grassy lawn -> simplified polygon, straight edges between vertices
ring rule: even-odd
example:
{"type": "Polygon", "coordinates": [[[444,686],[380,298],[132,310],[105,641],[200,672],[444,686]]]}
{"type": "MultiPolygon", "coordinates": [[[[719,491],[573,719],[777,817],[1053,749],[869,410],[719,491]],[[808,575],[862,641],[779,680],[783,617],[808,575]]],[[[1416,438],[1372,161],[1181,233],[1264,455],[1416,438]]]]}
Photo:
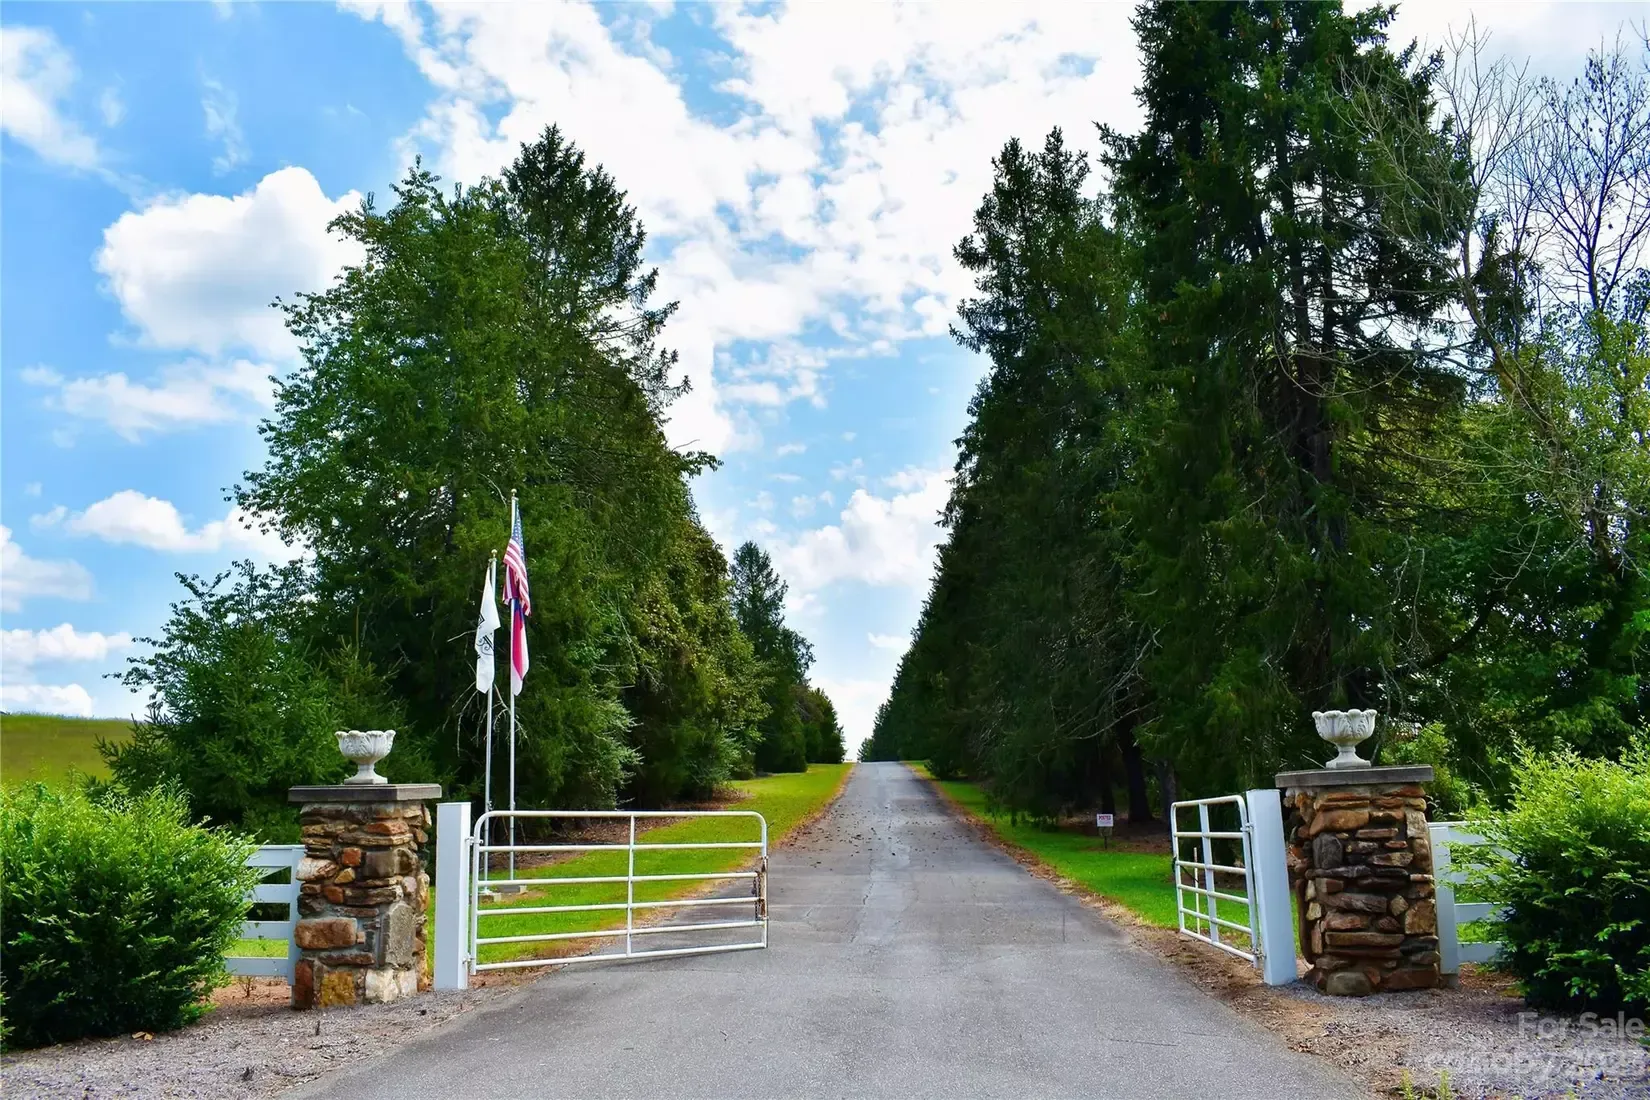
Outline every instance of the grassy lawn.
{"type": "Polygon", "coordinates": [[[123,740],[130,735],[130,724],[127,720],[87,719],[44,715],[8,713],[0,716],[0,780],[8,784],[39,781],[56,782],[65,780],[74,770],[97,777],[107,777],[107,770],[96,746],[96,739],[123,740]]]}
{"type": "MultiPolygon", "coordinates": [[[[623,909],[582,913],[514,914],[509,910],[527,907],[624,903],[626,899],[626,884],[554,884],[561,879],[625,875],[628,852],[622,851],[582,853],[556,864],[518,871],[517,877],[543,880],[546,884],[484,906],[479,920],[480,938],[624,928],[623,909]]],[[[812,765],[806,773],[784,774],[733,783],[747,797],[728,808],[760,812],[767,821],[770,848],[837,795],[852,765],[812,765]]],[[[755,848],[729,848],[681,851],[637,851],[635,874],[710,873],[743,869],[754,863],[755,848]]],[[[644,831],[647,843],[730,842],[759,840],[758,822],[748,818],[712,818],[678,821],[644,831]]],[[[480,948],[480,961],[489,962],[588,953],[616,942],[611,938],[485,945],[480,948]]],[[[637,901],[660,901],[688,897],[704,884],[689,882],[637,883],[635,896],[637,901]]],[[[749,919],[753,910],[746,904],[694,907],[695,923],[749,919]]],[[[496,866],[489,878],[505,879],[505,870],[496,866]]]]}
{"type": "MultiPolygon", "coordinates": [[[[1143,853],[1103,847],[1100,838],[1073,831],[1055,831],[1024,821],[1016,823],[1008,815],[989,812],[985,790],[973,782],[934,780],[920,764],[910,764],[917,773],[935,784],[953,803],[987,826],[1004,842],[1031,855],[1046,866],[1097,895],[1120,904],[1148,923],[1169,928],[1178,927],[1171,857],[1165,853],[1143,853]]],[[[1218,914],[1239,924],[1247,920],[1247,909],[1222,903],[1218,914]]]]}

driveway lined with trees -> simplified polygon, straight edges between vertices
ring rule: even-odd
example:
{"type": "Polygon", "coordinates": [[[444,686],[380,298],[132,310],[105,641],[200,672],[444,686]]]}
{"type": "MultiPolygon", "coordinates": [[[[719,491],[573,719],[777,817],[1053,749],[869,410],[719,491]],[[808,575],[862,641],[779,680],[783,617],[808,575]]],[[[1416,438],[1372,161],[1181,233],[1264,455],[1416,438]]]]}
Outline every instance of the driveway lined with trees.
{"type": "Polygon", "coordinates": [[[1352,1082],[1209,998],[1165,964],[1134,947],[1104,919],[987,845],[947,811],[931,788],[898,763],[860,764],[833,809],[771,859],[771,948],[761,951],[572,970],[539,980],[496,1007],[476,1011],[394,1053],[395,1072],[373,1062],[316,1083],[301,1096],[399,1099],[414,1080],[425,1094],[447,1097],[542,1095],[768,1097],[786,1095],[1185,1097],[1216,1089],[1223,1098],[1362,1095],[1352,1082]]]}

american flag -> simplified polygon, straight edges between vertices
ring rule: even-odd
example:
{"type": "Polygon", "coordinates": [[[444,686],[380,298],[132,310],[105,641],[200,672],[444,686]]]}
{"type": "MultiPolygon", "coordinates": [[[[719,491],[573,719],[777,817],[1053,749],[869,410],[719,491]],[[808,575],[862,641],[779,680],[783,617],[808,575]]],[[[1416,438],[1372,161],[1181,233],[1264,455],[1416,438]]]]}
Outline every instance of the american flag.
{"type": "Polygon", "coordinates": [[[512,530],[504,555],[505,573],[502,596],[511,608],[511,695],[518,695],[528,667],[528,653],[525,629],[525,617],[530,614],[531,606],[519,507],[513,497],[512,502],[512,530]]]}

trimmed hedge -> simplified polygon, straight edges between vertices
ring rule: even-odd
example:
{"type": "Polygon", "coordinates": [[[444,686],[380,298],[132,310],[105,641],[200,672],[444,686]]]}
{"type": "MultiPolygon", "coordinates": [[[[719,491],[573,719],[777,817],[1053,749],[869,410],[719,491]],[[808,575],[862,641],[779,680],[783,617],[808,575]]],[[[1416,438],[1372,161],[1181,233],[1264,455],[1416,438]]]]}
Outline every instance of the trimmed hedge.
{"type": "Polygon", "coordinates": [[[0,793],[0,975],[8,1046],[28,1047],[86,1037],[173,1029],[202,1016],[207,994],[227,979],[223,961],[248,910],[246,895],[260,873],[243,865],[254,844],[232,833],[191,825],[183,797],[159,791],[137,796],[110,794],[95,799],[80,789],[58,790],[38,784],[0,793]]]}
{"type": "Polygon", "coordinates": [[[1473,882],[1484,898],[1507,907],[1507,915],[1497,934],[1506,945],[1499,966],[1517,977],[1530,1006],[1566,1011],[1650,1015],[1650,743],[1642,740],[1619,762],[1583,758],[1567,751],[1545,758],[1526,751],[1518,760],[1512,805],[1506,812],[1477,814],[1475,828],[1506,855],[1484,846],[1462,852],[1473,882]]]}

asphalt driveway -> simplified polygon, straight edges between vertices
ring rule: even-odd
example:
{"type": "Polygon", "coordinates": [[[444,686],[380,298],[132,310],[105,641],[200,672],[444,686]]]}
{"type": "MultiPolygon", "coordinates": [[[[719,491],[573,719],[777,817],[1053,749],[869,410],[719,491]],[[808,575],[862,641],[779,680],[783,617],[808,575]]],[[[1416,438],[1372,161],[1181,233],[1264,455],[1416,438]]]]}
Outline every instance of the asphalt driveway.
{"type": "Polygon", "coordinates": [[[979,840],[903,765],[859,764],[834,808],[770,860],[771,945],[768,950],[573,968],[550,975],[491,1007],[469,1013],[384,1057],[313,1082],[298,1095],[356,1100],[479,1097],[966,1097],[1353,1097],[1365,1094],[1334,1068],[1299,1053],[1189,984],[1174,969],[1134,947],[1105,920],[979,840]]]}

